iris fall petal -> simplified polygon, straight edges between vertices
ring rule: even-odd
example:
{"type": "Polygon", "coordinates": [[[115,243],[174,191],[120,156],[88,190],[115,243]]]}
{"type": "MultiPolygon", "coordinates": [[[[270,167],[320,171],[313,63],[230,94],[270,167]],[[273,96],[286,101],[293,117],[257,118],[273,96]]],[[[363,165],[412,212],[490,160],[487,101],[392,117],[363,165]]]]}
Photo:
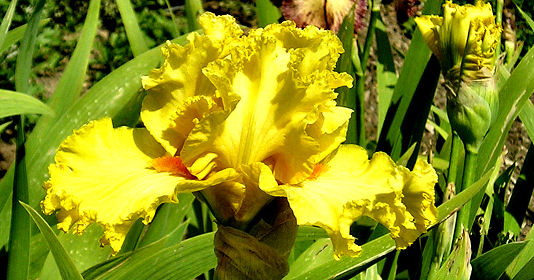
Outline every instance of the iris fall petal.
{"type": "Polygon", "coordinates": [[[350,225],[360,217],[365,216],[372,218],[387,227],[398,248],[404,248],[411,243],[422,233],[426,231],[426,227],[417,227],[417,219],[423,225],[427,225],[435,221],[435,216],[421,214],[418,209],[424,204],[435,212],[433,204],[433,196],[416,195],[433,192],[436,176],[434,171],[426,168],[424,173],[419,174],[420,168],[411,172],[402,167],[397,166],[386,154],[378,152],[373,155],[372,159],[368,160],[367,152],[363,148],[353,145],[342,145],[334,155],[317,166],[309,179],[297,185],[286,185],[263,190],[273,195],[278,195],[283,191],[287,197],[298,223],[302,225],[314,225],[324,228],[331,237],[334,247],[336,259],[344,255],[351,256],[359,255],[361,248],[353,242],[357,238],[350,235],[350,225]],[[409,197],[407,205],[403,199],[406,193],[409,197]]]}
{"type": "Polygon", "coordinates": [[[159,172],[151,165],[154,159],[169,155],[150,135],[146,129],[134,129],[123,127],[114,129],[110,119],[106,119],[91,122],[76,131],[62,143],[56,154],[55,161],[49,168],[50,178],[44,186],[48,193],[42,203],[43,213],[50,214],[59,210],[57,215],[60,228],[67,231],[75,224],[75,232],[80,233],[91,223],[98,223],[104,227],[106,233],[102,239],[102,244],[110,244],[114,252],[119,251],[130,226],[138,219],[142,219],[145,224],[151,221],[158,206],[166,202],[177,202],[176,193],[197,191],[232,178],[236,174],[230,170],[224,170],[203,181],[187,179],[169,172],[159,172]]]}

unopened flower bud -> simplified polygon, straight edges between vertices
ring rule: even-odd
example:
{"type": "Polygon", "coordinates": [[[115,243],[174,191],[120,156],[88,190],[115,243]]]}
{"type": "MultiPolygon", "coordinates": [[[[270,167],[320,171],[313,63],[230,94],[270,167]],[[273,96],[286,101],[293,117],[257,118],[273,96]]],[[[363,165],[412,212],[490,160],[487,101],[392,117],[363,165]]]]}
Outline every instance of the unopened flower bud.
{"type": "Polygon", "coordinates": [[[489,129],[495,119],[498,109],[499,104],[498,99],[498,92],[496,87],[494,78],[479,79],[468,82],[461,82],[457,90],[449,87],[447,109],[449,118],[452,128],[456,131],[466,147],[467,150],[472,152],[477,153],[481,143],[489,129]]]}
{"type": "Polygon", "coordinates": [[[460,6],[448,1],[444,4],[443,17],[433,16],[424,16],[415,19],[425,41],[432,51],[440,61],[443,73],[447,80],[464,81],[490,77],[494,71],[495,57],[495,51],[500,41],[501,27],[495,23],[495,17],[492,12],[491,5],[478,1],[475,6],[469,4],[460,6]]]}

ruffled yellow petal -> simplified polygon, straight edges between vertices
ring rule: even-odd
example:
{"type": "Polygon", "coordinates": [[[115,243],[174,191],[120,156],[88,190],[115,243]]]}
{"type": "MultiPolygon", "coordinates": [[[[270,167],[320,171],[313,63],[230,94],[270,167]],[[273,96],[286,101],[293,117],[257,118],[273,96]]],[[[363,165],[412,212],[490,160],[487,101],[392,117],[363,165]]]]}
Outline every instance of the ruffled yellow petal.
{"type": "Polygon", "coordinates": [[[149,75],[142,79],[144,88],[150,92],[143,101],[141,117],[145,125],[153,136],[169,153],[174,155],[180,148],[190,129],[194,125],[190,121],[202,114],[187,117],[189,113],[187,108],[191,103],[199,102],[198,98],[192,101],[192,96],[204,96],[203,102],[207,102],[206,106],[213,107],[217,101],[215,97],[215,88],[201,71],[208,63],[226,55],[226,48],[232,46],[231,42],[238,39],[242,32],[232,17],[228,16],[217,17],[210,13],[205,13],[199,19],[206,35],[200,35],[193,33],[187,38],[191,41],[187,45],[182,46],[168,42],[162,49],[162,53],[165,60],[161,68],[152,70],[149,75]],[[184,127],[176,127],[176,123],[184,124],[184,120],[188,120],[184,127]],[[176,121],[177,117],[186,115],[186,117],[176,121]]]}
{"type": "Polygon", "coordinates": [[[320,153],[315,156],[314,162],[319,162],[338,148],[340,144],[346,140],[346,136],[349,120],[353,111],[350,109],[342,107],[334,107],[329,111],[325,111],[315,124],[307,126],[306,133],[318,141],[320,153]]]}
{"type": "MultiPolygon", "coordinates": [[[[297,70],[295,74],[299,76],[301,79],[305,79],[305,77],[312,78],[311,74],[319,69],[333,70],[335,67],[340,54],[344,52],[342,45],[335,33],[319,29],[314,26],[308,26],[303,29],[295,28],[295,23],[287,21],[276,25],[271,25],[262,30],[253,30],[252,34],[272,36],[276,39],[277,44],[291,52],[291,65],[297,70]]],[[[344,80],[342,86],[347,82],[344,80]]]]}
{"type": "Polygon", "coordinates": [[[188,98],[201,93],[208,96],[215,94],[215,88],[200,71],[209,62],[217,58],[218,54],[218,49],[210,45],[210,41],[205,38],[197,41],[203,41],[203,45],[199,46],[194,44],[189,44],[184,47],[168,42],[162,49],[162,51],[165,61],[162,67],[151,71],[149,77],[143,77],[143,87],[149,91],[148,95],[144,98],[142,105],[141,118],[145,125],[152,135],[169,153],[174,155],[178,149],[176,142],[184,142],[177,139],[183,138],[176,130],[170,127],[175,123],[175,116],[183,113],[178,111],[187,102],[188,98]]]}
{"type": "Polygon", "coordinates": [[[433,167],[424,160],[418,159],[412,171],[404,168],[404,173],[406,178],[406,182],[403,189],[403,197],[402,202],[413,217],[418,231],[423,232],[437,220],[437,210],[434,205],[435,197],[434,185],[437,183],[438,179],[437,175],[433,167]]]}
{"type": "Polygon", "coordinates": [[[439,30],[443,20],[442,17],[430,15],[431,16],[426,16],[416,17],[415,21],[418,27],[425,42],[432,52],[433,54],[437,56],[441,62],[442,57],[439,47],[439,30]]]}
{"type": "Polygon", "coordinates": [[[61,144],[56,154],[55,163],[49,166],[50,178],[44,186],[48,193],[42,203],[43,213],[50,214],[58,210],[58,227],[67,231],[76,223],[75,232],[81,233],[90,223],[98,223],[104,227],[105,233],[101,243],[110,245],[115,253],[119,250],[130,227],[140,217],[144,223],[150,223],[158,206],[166,202],[177,202],[176,193],[197,191],[220,183],[227,180],[235,179],[236,175],[232,170],[224,170],[203,181],[188,179],[178,175],[173,169],[163,170],[169,155],[150,135],[146,129],[132,129],[124,127],[114,129],[110,119],[106,118],[88,124],[77,130],[61,144]],[[160,158],[158,164],[153,161],[160,158]]]}
{"type": "Polygon", "coordinates": [[[465,56],[463,62],[463,74],[470,77],[472,79],[482,78],[493,73],[495,65],[495,51],[500,44],[502,28],[494,22],[493,17],[477,18],[471,20],[470,33],[465,52],[465,56]],[[486,69],[486,73],[480,73],[486,69]]]}
{"type": "Polygon", "coordinates": [[[205,34],[210,40],[214,44],[220,49],[222,49],[221,56],[225,56],[227,54],[226,50],[232,47],[233,42],[243,34],[242,30],[233,17],[228,15],[216,16],[214,13],[206,12],[199,16],[198,20],[205,34]]]}
{"type": "Polygon", "coordinates": [[[202,119],[195,127],[186,141],[180,155],[189,163],[208,151],[218,154],[217,162],[222,166],[237,168],[257,162],[272,161],[276,179],[285,182],[297,182],[307,177],[312,171],[314,156],[320,153],[318,141],[306,134],[306,127],[318,121],[327,112],[334,111],[336,94],[332,90],[340,86],[351,86],[351,79],[348,75],[335,73],[330,69],[339,55],[341,45],[338,39],[325,43],[332,46],[316,52],[320,63],[312,64],[309,57],[315,51],[306,47],[288,49],[286,45],[298,47],[299,40],[287,40],[298,37],[302,41],[310,40],[305,34],[316,37],[316,41],[321,41],[323,37],[336,37],[326,31],[320,31],[314,27],[303,30],[295,28],[294,24],[287,22],[279,25],[273,25],[263,30],[252,31],[244,38],[240,47],[232,49],[230,57],[212,62],[204,69],[204,73],[216,87],[226,105],[226,112],[216,112],[202,119]]]}
{"type": "MultiPolygon", "coordinates": [[[[286,185],[263,190],[273,195],[279,194],[284,190],[299,225],[315,225],[324,228],[330,236],[334,246],[336,259],[342,256],[357,256],[362,249],[354,243],[355,237],[350,235],[350,226],[357,219],[362,216],[370,217],[387,227],[395,240],[398,248],[403,248],[414,241],[426,228],[418,228],[411,213],[415,213],[421,224],[427,224],[426,216],[418,214],[421,207],[434,207],[430,197],[421,198],[421,193],[433,191],[433,181],[421,172],[421,182],[415,174],[397,165],[384,153],[375,153],[370,161],[368,160],[367,153],[363,148],[353,145],[342,145],[334,155],[315,167],[313,174],[309,179],[297,185],[286,185]],[[404,203],[403,198],[405,189],[410,189],[409,196],[409,205],[404,203]],[[419,184],[423,181],[428,184],[424,186],[419,184]]],[[[434,170],[424,170],[430,172],[434,170]]]]}
{"type": "Polygon", "coordinates": [[[444,50],[448,49],[449,57],[452,61],[452,65],[456,65],[462,62],[469,35],[471,23],[475,19],[479,19],[488,22],[492,21],[494,26],[495,24],[494,17],[491,6],[489,3],[484,4],[483,1],[477,1],[476,5],[471,5],[469,4],[461,6],[453,3],[451,1],[447,1],[443,7],[443,24],[440,30],[440,43],[442,44],[441,49],[444,50]]]}

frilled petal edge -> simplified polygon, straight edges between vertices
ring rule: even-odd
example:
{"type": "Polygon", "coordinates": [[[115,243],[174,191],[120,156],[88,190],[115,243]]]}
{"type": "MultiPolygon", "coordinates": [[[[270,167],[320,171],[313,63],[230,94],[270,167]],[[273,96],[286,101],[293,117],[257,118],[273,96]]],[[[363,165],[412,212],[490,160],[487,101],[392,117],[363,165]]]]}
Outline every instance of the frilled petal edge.
{"type": "Polygon", "coordinates": [[[211,83],[202,73],[202,69],[211,62],[226,55],[228,47],[238,40],[243,32],[231,16],[216,16],[211,13],[204,13],[199,17],[199,21],[203,28],[205,35],[200,35],[196,33],[191,33],[188,38],[190,43],[182,46],[168,42],[162,48],[162,54],[165,60],[161,68],[152,70],[149,75],[142,78],[143,86],[149,92],[143,101],[141,117],[145,125],[152,135],[169,153],[174,154],[181,149],[184,140],[194,123],[190,120],[202,118],[202,114],[195,114],[186,108],[193,103],[195,107],[210,106],[203,112],[208,112],[215,104],[215,88],[211,83]],[[175,127],[176,123],[186,125],[178,130],[175,127]],[[198,95],[204,96],[204,100],[199,100],[198,95]]]}
{"type": "Polygon", "coordinates": [[[365,216],[372,218],[388,228],[399,249],[404,248],[410,244],[422,233],[426,231],[426,226],[434,221],[435,217],[427,215],[429,211],[435,213],[435,207],[433,203],[433,195],[423,195],[423,193],[432,193],[435,182],[435,171],[429,169],[425,169],[428,173],[417,174],[419,170],[409,171],[405,168],[396,165],[387,154],[377,152],[369,161],[366,150],[355,145],[342,145],[332,156],[316,166],[312,175],[309,179],[297,185],[286,185],[263,190],[273,195],[279,195],[283,192],[287,197],[298,223],[302,225],[314,225],[324,228],[331,237],[337,260],[342,256],[358,256],[362,249],[354,243],[356,238],[350,234],[350,225],[360,217],[365,216]],[[410,198],[404,202],[405,191],[410,198]]]}
{"type": "Polygon", "coordinates": [[[419,29],[424,40],[427,45],[436,56],[441,60],[441,53],[438,46],[439,42],[439,29],[443,22],[443,18],[438,16],[434,16],[430,15],[431,16],[426,16],[416,17],[415,21],[419,29]]]}
{"type": "Polygon", "coordinates": [[[55,164],[49,165],[50,179],[44,184],[47,194],[41,205],[44,213],[51,214],[57,211],[58,227],[66,232],[74,225],[74,232],[81,233],[90,223],[97,223],[104,227],[105,232],[101,242],[110,245],[115,253],[119,250],[130,227],[138,219],[142,219],[144,223],[150,223],[158,206],[166,202],[177,202],[176,193],[196,191],[235,178],[235,170],[223,170],[202,181],[187,179],[172,172],[158,172],[153,165],[153,159],[170,156],[150,135],[146,129],[134,129],[123,127],[114,129],[109,118],[93,121],[77,130],[60,145],[55,157],[55,164]]]}

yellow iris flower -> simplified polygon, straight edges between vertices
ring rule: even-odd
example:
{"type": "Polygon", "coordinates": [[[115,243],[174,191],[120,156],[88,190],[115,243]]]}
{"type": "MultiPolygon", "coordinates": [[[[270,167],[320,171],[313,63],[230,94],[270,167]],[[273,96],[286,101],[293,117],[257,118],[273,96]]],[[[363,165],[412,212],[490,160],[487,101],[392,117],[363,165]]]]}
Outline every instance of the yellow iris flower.
{"type": "Polygon", "coordinates": [[[187,45],[183,46],[167,43],[162,49],[165,60],[164,65],[143,78],[143,85],[149,92],[142,104],[141,118],[146,128],[113,128],[111,120],[107,118],[91,122],[77,130],[60,145],[53,164],[49,167],[51,177],[44,186],[48,193],[42,203],[43,212],[50,214],[57,211],[58,227],[66,231],[73,227],[75,232],[80,233],[91,223],[99,223],[105,230],[102,244],[110,244],[115,253],[119,250],[130,227],[139,218],[149,224],[161,202],[177,202],[176,193],[200,191],[221,224],[243,224],[250,220],[275,196],[286,197],[299,224],[321,226],[331,235],[337,259],[343,255],[357,256],[361,250],[349,232],[350,223],[362,216],[368,216],[387,226],[400,249],[408,246],[437,219],[433,189],[437,179],[434,169],[424,161],[418,161],[413,171],[397,165],[384,153],[377,153],[369,160],[365,149],[354,145],[342,145],[352,110],[336,106],[334,89],[343,86],[352,86],[352,80],[349,75],[332,71],[343,48],[334,33],[311,26],[301,30],[289,22],[252,30],[245,36],[232,17],[205,13],[199,19],[205,35],[191,34],[187,45]]]}
{"type": "Polygon", "coordinates": [[[426,43],[440,61],[442,66],[444,75],[456,80],[461,77],[470,79],[478,79],[488,77],[493,73],[495,62],[495,51],[500,43],[501,28],[499,24],[496,24],[491,5],[482,1],[477,1],[475,5],[468,4],[461,6],[448,1],[443,6],[443,17],[433,15],[417,17],[415,20],[422,35],[426,43]]]}

